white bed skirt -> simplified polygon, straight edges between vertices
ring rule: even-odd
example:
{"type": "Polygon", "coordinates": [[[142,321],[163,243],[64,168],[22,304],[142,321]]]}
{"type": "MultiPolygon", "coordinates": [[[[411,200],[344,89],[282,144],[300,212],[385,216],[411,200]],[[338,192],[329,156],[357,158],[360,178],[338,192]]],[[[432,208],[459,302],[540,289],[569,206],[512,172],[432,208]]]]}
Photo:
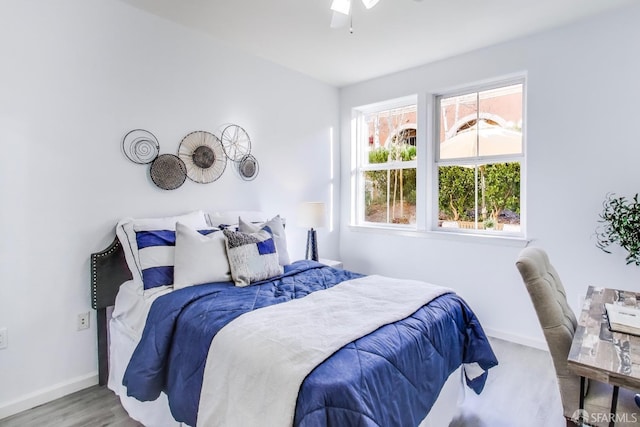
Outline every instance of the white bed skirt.
{"type": "Polygon", "coordinates": [[[167,396],[163,393],[155,401],[147,402],[141,402],[134,398],[127,396],[126,389],[122,384],[122,381],[126,368],[137,343],[130,335],[125,332],[126,328],[116,319],[111,319],[109,323],[110,350],[109,359],[109,371],[108,388],[115,392],[119,397],[122,405],[129,415],[129,416],[147,427],[173,427],[182,426],[183,424],[175,421],[170,413],[167,396]]]}

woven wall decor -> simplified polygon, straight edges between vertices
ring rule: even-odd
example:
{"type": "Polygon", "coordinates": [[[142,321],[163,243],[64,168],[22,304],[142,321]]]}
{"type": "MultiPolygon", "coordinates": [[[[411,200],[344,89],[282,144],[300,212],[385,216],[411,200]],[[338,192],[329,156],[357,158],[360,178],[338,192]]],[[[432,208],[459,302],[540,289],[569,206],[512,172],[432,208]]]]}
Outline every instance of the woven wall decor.
{"type": "Polygon", "coordinates": [[[233,124],[225,124],[219,127],[220,137],[210,132],[204,131],[195,131],[188,134],[180,142],[177,155],[167,154],[159,155],[160,147],[157,138],[150,132],[143,129],[134,129],[126,133],[122,141],[122,151],[129,160],[137,164],[150,164],[149,173],[154,184],[160,188],[167,190],[179,189],[187,178],[197,183],[210,183],[217,180],[223,173],[229,160],[234,163],[233,167],[241,178],[246,181],[254,180],[257,176],[259,171],[259,165],[256,158],[251,153],[251,141],[247,132],[240,126],[233,124]]]}
{"type": "Polygon", "coordinates": [[[184,162],[177,156],[170,154],[163,154],[156,158],[151,165],[150,170],[150,176],[155,185],[164,190],[173,190],[178,188],[185,182],[187,175],[187,169],[184,162]]]}
{"type": "Polygon", "coordinates": [[[257,161],[254,156],[249,154],[243,157],[237,164],[237,169],[240,176],[243,180],[248,181],[254,180],[257,176],[259,171],[259,165],[257,161]]]}
{"type": "Polygon", "coordinates": [[[126,157],[133,162],[139,164],[147,164],[153,162],[159,154],[159,144],[157,139],[151,132],[141,129],[134,129],[125,135],[122,142],[122,148],[126,157]]]}
{"type": "Polygon", "coordinates": [[[235,162],[238,162],[242,160],[244,156],[249,155],[251,151],[251,141],[246,131],[241,127],[234,124],[230,124],[223,129],[220,136],[225,153],[229,159],[235,162]]]}
{"type": "Polygon", "coordinates": [[[226,168],[227,160],[222,144],[219,138],[211,133],[203,131],[195,131],[185,136],[179,145],[178,156],[186,165],[187,177],[191,180],[198,183],[209,183],[218,179],[222,174],[226,168]]]}

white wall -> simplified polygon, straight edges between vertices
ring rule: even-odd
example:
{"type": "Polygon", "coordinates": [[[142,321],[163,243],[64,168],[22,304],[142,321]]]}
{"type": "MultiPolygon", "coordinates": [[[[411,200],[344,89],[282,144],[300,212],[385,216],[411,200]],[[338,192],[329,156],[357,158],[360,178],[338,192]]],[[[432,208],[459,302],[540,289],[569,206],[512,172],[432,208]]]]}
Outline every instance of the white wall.
{"type": "Polygon", "coordinates": [[[347,268],[402,277],[420,278],[456,288],[471,304],[488,330],[523,341],[541,339],[538,324],[514,265],[519,247],[460,242],[356,232],[349,228],[349,115],[352,107],[418,92],[423,97],[430,92],[524,70],[528,75],[528,237],[548,250],[565,283],[574,306],[587,284],[594,283],[640,290],[640,268],[624,265],[623,254],[607,255],[595,248],[592,236],[603,197],[609,191],[630,195],[638,191],[637,168],[640,146],[636,132],[640,68],[636,43],[640,38],[638,5],[569,27],[439,62],[342,89],[339,97],[336,89],[269,63],[232,50],[199,33],[190,31],[114,0],[5,0],[0,18],[0,143],[0,326],[9,329],[9,348],[0,351],[0,417],[96,382],[97,363],[94,315],[89,302],[89,254],[105,247],[112,240],[114,224],[120,217],[171,214],[198,208],[258,208],[293,219],[288,228],[289,245],[295,259],[304,255],[305,232],[295,227],[296,203],[305,200],[330,200],[330,186],[340,178],[340,241],[336,231],[319,230],[322,256],[338,258],[338,251],[347,268]],[[149,181],[147,167],[130,163],[119,150],[125,132],[140,127],[156,133],[163,153],[175,153],[182,137],[193,130],[215,130],[228,121],[245,127],[253,139],[253,154],[260,160],[260,174],[254,182],[243,182],[228,169],[216,183],[201,185],[188,181],[176,191],[161,191],[149,181]],[[338,124],[340,107],[342,148],[331,157],[330,133],[338,124]],[[76,314],[89,310],[92,314],[90,331],[76,332],[76,314]],[[331,174],[331,165],[341,157],[340,169],[331,174]]]}
{"type": "MultiPolygon", "coordinates": [[[[0,161],[0,326],[9,328],[9,348],[0,351],[0,418],[21,409],[96,382],[97,364],[95,317],[89,298],[89,256],[111,242],[117,220],[122,217],[174,214],[196,209],[242,208],[282,214],[290,220],[287,228],[292,258],[303,258],[306,233],[295,226],[296,204],[304,200],[330,200],[331,165],[338,163],[337,148],[331,160],[330,131],[339,124],[337,89],[259,59],[232,50],[202,34],[190,31],[115,0],[4,0],[0,16],[0,138],[2,150],[0,161]],[[124,134],[135,127],[150,130],[159,138],[161,153],[176,153],[182,136],[194,130],[216,131],[224,122],[242,125],[253,139],[253,153],[260,163],[260,174],[254,182],[243,182],[231,171],[231,164],[219,180],[206,186],[189,181],[175,191],[160,190],[148,179],[148,167],[131,163],[121,152],[120,145],[124,134]],[[91,330],[76,332],[77,313],[91,311],[91,330]]],[[[338,231],[318,230],[322,256],[337,257],[338,231]]]]}
{"type": "Polygon", "coordinates": [[[418,278],[455,288],[471,305],[487,330],[494,334],[530,344],[542,344],[543,338],[532,307],[515,266],[520,247],[360,232],[349,227],[349,177],[350,172],[349,121],[352,107],[416,93],[425,100],[429,93],[520,72],[527,72],[527,207],[530,244],[547,249],[567,289],[570,304],[577,310],[579,297],[590,283],[640,291],[640,267],[625,265],[623,252],[608,255],[596,248],[593,236],[603,199],[608,191],[630,196],[640,191],[638,168],[640,157],[640,138],[636,132],[640,94],[640,58],[637,54],[640,37],[640,6],[634,6],[570,26],[347,87],[341,90],[341,116],[342,160],[340,253],[346,267],[369,273],[376,272],[394,276],[418,278]]]}

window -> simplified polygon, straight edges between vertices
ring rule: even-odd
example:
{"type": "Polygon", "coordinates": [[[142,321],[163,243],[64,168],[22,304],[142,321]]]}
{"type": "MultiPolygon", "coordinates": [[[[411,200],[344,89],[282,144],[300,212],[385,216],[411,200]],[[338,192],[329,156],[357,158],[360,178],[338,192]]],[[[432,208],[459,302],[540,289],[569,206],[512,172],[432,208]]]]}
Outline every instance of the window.
{"type": "Polygon", "coordinates": [[[424,117],[421,123],[433,123],[433,128],[418,132],[418,114],[427,114],[417,110],[417,96],[412,96],[353,109],[353,174],[352,223],[356,225],[429,231],[518,236],[524,235],[524,222],[522,184],[525,163],[523,130],[524,126],[524,78],[519,78],[433,96],[427,106],[432,105],[433,122],[424,117]],[[417,134],[427,134],[428,141],[417,141],[417,134]],[[423,157],[425,148],[429,148],[428,161],[423,157]],[[418,164],[426,169],[418,174],[418,164]]]}
{"type": "Polygon", "coordinates": [[[382,224],[401,227],[416,226],[416,180],[417,154],[416,139],[417,123],[416,118],[417,110],[415,96],[355,109],[356,133],[355,137],[356,179],[355,222],[360,225],[371,224],[382,224]]]}
{"type": "Polygon", "coordinates": [[[435,168],[437,172],[437,229],[450,229],[480,231],[484,233],[521,233],[521,179],[524,156],[523,143],[523,82],[519,81],[477,90],[440,95],[435,98],[437,117],[435,168]]]}

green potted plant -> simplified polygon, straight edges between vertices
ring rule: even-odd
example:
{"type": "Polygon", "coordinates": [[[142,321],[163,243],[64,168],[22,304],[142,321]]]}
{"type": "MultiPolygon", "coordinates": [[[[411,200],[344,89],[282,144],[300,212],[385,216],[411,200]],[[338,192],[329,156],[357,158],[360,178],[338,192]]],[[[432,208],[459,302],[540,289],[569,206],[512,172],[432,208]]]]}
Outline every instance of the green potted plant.
{"type": "Polygon", "coordinates": [[[495,222],[492,217],[488,217],[488,218],[484,220],[484,225],[485,229],[494,229],[495,225],[495,222]]]}
{"type": "Polygon", "coordinates": [[[617,196],[613,193],[608,193],[603,203],[603,210],[599,215],[598,222],[602,224],[596,229],[596,246],[607,253],[611,253],[608,247],[616,243],[627,251],[626,262],[628,264],[640,265],[640,206],[637,193],[631,200],[623,196],[617,196]]]}

